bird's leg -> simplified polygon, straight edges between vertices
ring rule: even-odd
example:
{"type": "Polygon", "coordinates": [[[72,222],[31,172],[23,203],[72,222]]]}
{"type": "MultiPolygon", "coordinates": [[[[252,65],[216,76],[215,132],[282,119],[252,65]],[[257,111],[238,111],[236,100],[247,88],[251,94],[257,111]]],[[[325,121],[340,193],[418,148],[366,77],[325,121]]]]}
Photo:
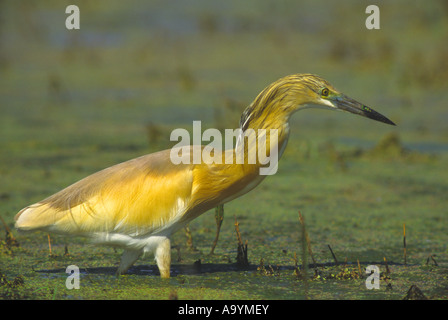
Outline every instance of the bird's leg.
{"type": "Polygon", "coordinates": [[[187,224],[184,228],[187,239],[186,243],[188,248],[191,250],[196,250],[193,245],[193,241],[191,231],[189,227],[189,224],[187,224]]]}
{"type": "Polygon", "coordinates": [[[116,273],[117,275],[121,275],[127,272],[128,269],[133,265],[143,252],[142,250],[137,250],[125,249],[121,258],[120,264],[118,268],[116,273]]]}
{"type": "Polygon", "coordinates": [[[210,254],[213,254],[218,241],[219,237],[220,230],[224,216],[224,205],[222,204],[215,208],[215,218],[217,226],[216,235],[211,249],[210,254]]]}
{"type": "Polygon", "coordinates": [[[160,275],[163,278],[169,278],[170,276],[171,254],[171,250],[170,239],[168,238],[163,238],[165,239],[161,240],[156,249],[155,254],[155,258],[157,265],[159,269],[160,275]]]}

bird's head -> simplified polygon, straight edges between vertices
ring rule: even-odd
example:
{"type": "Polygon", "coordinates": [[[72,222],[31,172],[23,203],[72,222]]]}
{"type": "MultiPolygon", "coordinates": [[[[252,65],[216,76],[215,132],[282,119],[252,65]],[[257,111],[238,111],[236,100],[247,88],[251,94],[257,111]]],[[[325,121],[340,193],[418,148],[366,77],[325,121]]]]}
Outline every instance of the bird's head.
{"type": "Polygon", "coordinates": [[[310,74],[295,74],[280,79],[270,85],[262,91],[244,113],[240,123],[243,129],[249,126],[266,124],[286,118],[287,120],[291,114],[298,110],[313,107],[318,107],[349,112],[391,125],[395,125],[392,121],[374,110],[336,90],[329,82],[318,76],[310,74]]]}
{"type": "Polygon", "coordinates": [[[307,74],[302,75],[292,76],[292,78],[297,78],[296,83],[292,86],[302,87],[302,90],[306,92],[304,96],[302,94],[302,99],[306,98],[308,101],[304,104],[299,105],[298,108],[303,107],[301,108],[313,106],[328,108],[334,110],[344,111],[359,115],[394,126],[396,124],[381,114],[359,102],[345,95],[337,90],[327,81],[315,75],[307,74]]]}

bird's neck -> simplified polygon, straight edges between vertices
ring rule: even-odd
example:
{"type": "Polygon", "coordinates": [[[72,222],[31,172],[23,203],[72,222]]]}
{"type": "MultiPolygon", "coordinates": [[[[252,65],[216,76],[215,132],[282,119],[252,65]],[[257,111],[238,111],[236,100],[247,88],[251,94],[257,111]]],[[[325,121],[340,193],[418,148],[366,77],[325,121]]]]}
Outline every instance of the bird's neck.
{"type": "Polygon", "coordinates": [[[233,158],[233,164],[227,164],[215,165],[212,170],[216,175],[220,182],[223,192],[219,202],[224,203],[232,200],[248,192],[254,188],[269,175],[275,174],[278,169],[278,162],[285,149],[289,136],[289,126],[287,123],[281,128],[274,128],[268,129],[262,128],[258,130],[242,131],[238,139],[236,149],[226,150],[225,155],[233,158]],[[259,146],[264,144],[265,147],[260,149],[259,146]],[[218,177],[226,177],[225,181],[218,177]]]}
{"type": "Polygon", "coordinates": [[[287,121],[280,126],[251,126],[241,131],[237,139],[236,147],[232,150],[233,154],[234,163],[239,164],[243,164],[241,168],[244,174],[257,175],[263,176],[275,174],[278,168],[278,162],[286,147],[289,136],[289,125],[287,121]]]}
{"type": "Polygon", "coordinates": [[[289,138],[289,122],[285,122],[278,126],[252,126],[241,131],[241,132],[237,140],[237,144],[234,151],[240,151],[243,146],[245,147],[244,156],[246,158],[251,156],[251,152],[261,153],[266,147],[266,156],[278,149],[278,155],[281,156],[289,138]]]}
{"type": "Polygon", "coordinates": [[[286,147],[289,137],[289,117],[292,112],[283,112],[288,108],[280,109],[276,109],[269,105],[267,106],[256,99],[244,112],[241,118],[240,125],[240,131],[235,148],[226,150],[223,154],[223,163],[219,164],[208,166],[209,178],[212,176],[219,180],[219,183],[223,191],[218,202],[223,203],[232,200],[246,193],[256,187],[267,175],[271,175],[276,173],[278,169],[278,162],[286,147]],[[231,164],[228,164],[227,159],[230,159],[231,164]]]}
{"type": "Polygon", "coordinates": [[[220,190],[219,196],[215,198],[213,204],[208,205],[204,204],[204,208],[208,210],[217,204],[222,204],[232,200],[248,192],[254,188],[269,175],[276,174],[278,167],[278,161],[283,153],[287,144],[289,136],[289,126],[288,121],[284,121],[281,126],[272,126],[268,127],[264,126],[257,127],[252,125],[245,130],[241,130],[237,140],[237,144],[235,148],[226,150],[221,154],[222,158],[222,163],[206,164],[202,164],[208,168],[200,172],[206,172],[206,175],[196,177],[197,181],[203,180],[208,182],[203,187],[201,194],[208,195],[215,186],[219,186],[220,190]]]}
{"type": "MultiPolygon", "coordinates": [[[[278,158],[280,158],[287,144],[289,137],[289,121],[290,117],[297,109],[297,101],[287,94],[281,95],[272,95],[271,93],[279,90],[275,87],[268,87],[246,108],[241,117],[240,122],[241,136],[251,137],[263,141],[266,137],[266,146],[270,153],[278,151],[278,158]]],[[[239,138],[236,149],[238,151],[239,143],[243,139],[239,138]]],[[[249,149],[248,155],[251,154],[249,149]]]]}

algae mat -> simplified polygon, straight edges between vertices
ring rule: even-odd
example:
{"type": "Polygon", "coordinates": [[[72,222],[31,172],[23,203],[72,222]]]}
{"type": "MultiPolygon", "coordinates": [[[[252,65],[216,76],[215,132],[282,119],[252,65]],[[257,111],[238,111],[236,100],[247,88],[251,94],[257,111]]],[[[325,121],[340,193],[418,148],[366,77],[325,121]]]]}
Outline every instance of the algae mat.
{"type": "Polygon", "coordinates": [[[448,159],[447,97],[448,69],[446,62],[448,23],[445,1],[436,1],[423,5],[401,1],[381,5],[381,30],[365,29],[366,7],[357,1],[326,2],[322,1],[230,1],[222,2],[196,1],[193,6],[179,0],[168,5],[162,1],[113,1],[73,1],[81,10],[80,30],[65,29],[66,6],[58,1],[34,2],[0,2],[0,215],[3,219],[0,248],[0,298],[5,299],[292,299],[446,299],[448,295],[448,211],[448,174],[445,167],[448,159]],[[190,130],[194,120],[203,120],[203,128],[236,128],[241,112],[266,85],[282,76],[302,72],[316,73],[329,80],[340,90],[390,117],[399,126],[392,128],[351,115],[315,110],[300,111],[291,120],[291,137],[277,173],[247,195],[226,205],[220,239],[213,255],[209,255],[216,228],[213,212],[204,214],[172,238],[172,279],[161,280],[150,256],[141,258],[127,276],[114,277],[121,252],[112,248],[91,246],[85,239],[51,236],[51,254],[47,234],[17,234],[12,226],[15,212],[98,170],[144,154],[171,147],[170,132],[179,127],[190,130]],[[238,246],[235,219],[243,242],[247,241],[247,266],[237,265],[238,246]],[[79,266],[79,289],[67,289],[67,266],[79,266]],[[379,288],[369,289],[365,282],[376,283],[365,270],[370,266],[378,267],[379,288]],[[305,229],[299,220],[299,210],[305,221],[305,229]],[[406,257],[404,249],[404,225],[406,229],[406,257]]]}

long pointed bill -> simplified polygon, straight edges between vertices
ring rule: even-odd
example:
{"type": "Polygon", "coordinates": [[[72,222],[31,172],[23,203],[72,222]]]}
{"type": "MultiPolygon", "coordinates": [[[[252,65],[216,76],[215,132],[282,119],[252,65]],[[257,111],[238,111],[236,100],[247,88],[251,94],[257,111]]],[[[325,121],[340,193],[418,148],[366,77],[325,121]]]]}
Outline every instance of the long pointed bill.
{"type": "Polygon", "coordinates": [[[363,116],[377,121],[392,125],[397,125],[390,120],[386,117],[372,109],[362,104],[351,98],[344,95],[342,95],[333,100],[335,105],[338,109],[363,116]]]}

